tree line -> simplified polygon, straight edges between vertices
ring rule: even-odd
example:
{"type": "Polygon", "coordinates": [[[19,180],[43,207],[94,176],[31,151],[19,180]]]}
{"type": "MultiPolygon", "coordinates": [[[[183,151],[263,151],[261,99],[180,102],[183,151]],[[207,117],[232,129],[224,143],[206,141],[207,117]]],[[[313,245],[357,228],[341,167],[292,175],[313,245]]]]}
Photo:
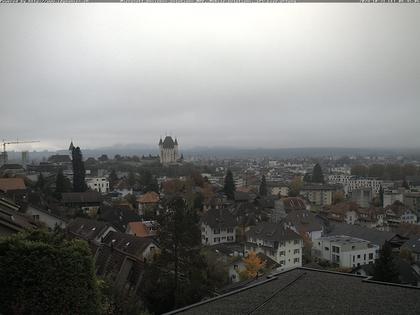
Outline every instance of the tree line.
{"type": "Polygon", "coordinates": [[[351,171],[352,175],[367,177],[372,177],[385,180],[402,180],[409,176],[420,176],[420,168],[414,165],[410,164],[399,165],[397,164],[387,164],[385,165],[381,164],[363,165],[360,164],[352,166],[351,171]]]}

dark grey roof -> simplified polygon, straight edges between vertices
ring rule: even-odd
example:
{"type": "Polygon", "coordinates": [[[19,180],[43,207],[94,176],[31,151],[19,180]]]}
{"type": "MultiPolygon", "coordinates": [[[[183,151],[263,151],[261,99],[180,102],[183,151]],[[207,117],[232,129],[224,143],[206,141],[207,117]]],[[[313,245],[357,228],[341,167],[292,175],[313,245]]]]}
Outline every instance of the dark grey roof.
{"type": "Polygon", "coordinates": [[[330,225],[330,229],[327,233],[326,236],[341,235],[345,235],[362,239],[369,241],[376,245],[381,246],[387,241],[388,241],[395,236],[395,233],[389,232],[381,231],[374,229],[361,226],[342,223],[335,223],[330,225]]]}
{"type": "Polygon", "coordinates": [[[71,159],[70,159],[69,155],[53,155],[48,158],[48,162],[55,163],[71,163],[71,159]]]}
{"type": "Polygon", "coordinates": [[[119,232],[114,232],[112,231],[107,234],[103,240],[103,243],[113,247],[131,255],[136,256],[141,256],[143,252],[150,244],[154,242],[153,238],[147,237],[140,237],[119,232]]]}
{"type": "Polygon", "coordinates": [[[101,194],[97,192],[92,192],[88,191],[90,192],[80,192],[62,193],[62,202],[65,203],[97,203],[101,202],[101,194]]]}
{"type": "Polygon", "coordinates": [[[235,191],[234,194],[234,200],[237,201],[250,201],[255,199],[256,195],[252,193],[245,192],[239,191],[235,191]]]}
{"type": "Polygon", "coordinates": [[[323,228],[316,218],[314,214],[307,210],[296,210],[288,213],[284,221],[286,224],[295,226],[298,232],[305,232],[321,231],[323,228]]]}
{"type": "Polygon", "coordinates": [[[417,236],[412,238],[403,244],[402,247],[403,248],[407,249],[415,253],[420,253],[420,236],[417,236]]]}
{"type": "Polygon", "coordinates": [[[420,314],[420,289],[382,283],[370,281],[363,277],[341,273],[309,269],[301,267],[281,273],[270,279],[212,299],[172,312],[181,314],[216,314],[220,315],[227,314],[312,314],[420,314]]]}
{"type": "Polygon", "coordinates": [[[166,136],[164,140],[163,141],[162,146],[163,144],[163,148],[167,148],[171,149],[174,148],[175,144],[174,141],[171,136],[166,136]]]}
{"type": "Polygon", "coordinates": [[[0,170],[6,170],[17,169],[19,170],[24,169],[22,165],[18,164],[5,164],[0,167],[0,170]]]}
{"type": "Polygon", "coordinates": [[[204,213],[201,219],[202,223],[203,223],[209,226],[214,229],[215,228],[226,228],[230,227],[231,228],[236,227],[237,223],[234,217],[229,211],[229,210],[224,208],[218,209],[213,208],[208,210],[208,211],[204,213]]]}
{"type": "Polygon", "coordinates": [[[290,240],[301,239],[301,236],[296,233],[289,228],[285,228],[283,224],[279,223],[261,222],[255,226],[251,227],[250,230],[246,232],[247,239],[256,238],[265,240],[270,241],[285,241],[290,240]]]}
{"type": "Polygon", "coordinates": [[[127,228],[128,223],[131,222],[141,221],[140,217],[134,210],[123,207],[117,206],[110,207],[108,206],[102,206],[99,210],[99,219],[107,222],[111,224],[118,230],[121,232],[125,232],[127,228]]]}
{"type": "Polygon", "coordinates": [[[100,221],[84,218],[77,218],[73,221],[67,225],[67,230],[71,235],[87,240],[93,240],[99,236],[100,234],[105,232],[110,225],[108,223],[100,221]]]}

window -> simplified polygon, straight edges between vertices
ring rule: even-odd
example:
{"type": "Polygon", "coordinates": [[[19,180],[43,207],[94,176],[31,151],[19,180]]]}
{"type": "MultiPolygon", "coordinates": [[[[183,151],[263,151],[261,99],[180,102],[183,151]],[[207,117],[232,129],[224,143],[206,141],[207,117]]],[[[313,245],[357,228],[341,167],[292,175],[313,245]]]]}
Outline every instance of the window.
{"type": "Polygon", "coordinates": [[[294,240],[294,244],[300,244],[300,240],[294,240]]]}
{"type": "Polygon", "coordinates": [[[232,236],[228,236],[227,239],[229,241],[233,241],[234,239],[234,237],[232,236]]]}
{"type": "Polygon", "coordinates": [[[285,256],[285,251],[280,251],[279,255],[281,256],[285,256]]]}
{"type": "Polygon", "coordinates": [[[215,234],[220,234],[220,229],[214,229],[213,232],[215,234]]]}
{"type": "Polygon", "coordinates": [[[280,263],[280,265],[285,265],[285,260],[281,260],[280,263]]]}
{"type": "Polygon", "coordinates": [[[332,246],[332,252],[337,253],[341,252],[340,251],[340,248],[336,246],[332,246]]]}
{"type": "Polygon", "coordinates": [[[366,260],[366,254],[364,254],[364,260],[366,260]]]}
{"type": "Polygon", "coordinates": [[[236,270],[238,269],[238,265],[235,264],[234,267],[235,271],[236,270]]]}
{"type": "Polygon", "coordinates": [[[369,253],[369,260],[373,259],[373,253],[369,253]]]}
{"type": "Polygon", "coordinates": [[[357,258],[360,259],[360,255],[361,254],[357,255],[357,258]]]}
{"type": "Polygon", "coordinates": [[[227,233],[233,233],[233,228],[228,228],[227,231],[227,233]]]}
{"type": "MultiPolygon", "coordinates": [[[[352,259],[354,263],[355,260],[355,256],[353,254],[352,259]]],[[[354,264],[353,265],[354,267],[354,264]]]]}
{"type": "Polygon", "coordinates": [[[329,247],[327,247],[323,248],[327,251],[329,251],[329,247]]]}
{"type": "Polygon", "coordinates": [[[300,259],[298,258],[294,258],[294,263],[299,263],[300,259]]]}
{"type": "Polygon", "coordinates": [[[39,215],[33,215],[33,219],[37,221],[39,221],[39,215]]]}
{"type": "Polygon", "coordinates": [[[299,254],[300,252],[300,250],[299,249],[295,249],[294,252],[294,254],[299,254]]]}

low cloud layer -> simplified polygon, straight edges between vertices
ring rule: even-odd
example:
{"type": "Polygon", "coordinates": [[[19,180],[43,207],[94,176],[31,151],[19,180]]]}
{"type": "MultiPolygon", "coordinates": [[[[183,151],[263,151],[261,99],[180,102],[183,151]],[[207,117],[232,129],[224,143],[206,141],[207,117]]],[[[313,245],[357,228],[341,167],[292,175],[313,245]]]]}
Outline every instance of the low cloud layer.
{"type": "Polygon", "coordinates": [[[222,146],[279,148],[290,147],[419,147],[420,81],[420,11],[408,6],[363,6],[358,4],[250,5],[133,5],[103,4],[78,6],[68,5],[4,6],[0,12],[0,78],[1,112],[0,137],[6,139],[33,139],[42,141],[27,148],[64,149],[71,138],[82,146],[91,148],[125,144],[153,145],[167,133],[179,137],[182,146],[222,146]]]}

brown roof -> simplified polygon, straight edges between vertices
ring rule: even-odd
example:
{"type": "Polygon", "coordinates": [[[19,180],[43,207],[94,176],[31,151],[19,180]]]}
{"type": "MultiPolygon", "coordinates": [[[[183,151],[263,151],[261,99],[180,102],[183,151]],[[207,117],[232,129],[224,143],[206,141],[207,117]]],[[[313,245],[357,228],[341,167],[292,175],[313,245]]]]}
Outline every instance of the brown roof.
{"type": "Polygon", "coordinates": [[[159,198],[159,194],[156,194],[158,193],[151,191],[153,192],[148,192],[140,197],[139,196],[138,202],[142,204],[157,203],[158,203],[160,199],[159,198]]]}
{"type": "Polygon", "coordinates": [[[331,206],[330,212],[340,214],[344,214],[348,211],[358,211],[359,207],[359,206],[357,203],[353,202],[349,201],[351,202],[342,202],[331,206]]]}
{"type": "Polygon", "coordinates": [[[13,190],[25,190],[26,188],[26,186],[24,180],[21,178],[0,178],[0,190],[4,192],[10,191],[13,190]]]}
{"type": "Polygon", "coordinates": [[[306,209],[306,205],[304,200],[302,198],[296,197],[289,197],[287,198],[283,198],[282,200],[286,211],[299,210],[304,210],[306,209]]]}
{"type": "Polygon", "coordinates": [[[133,234],[136,236],[141,237],[145,237],[152,236],[156,235],[156,230],[153,230],[149,229],[145,223],[140,221],[136,221],[138,222],[130,222],[129,221],[128,226],[133,234]]]}

